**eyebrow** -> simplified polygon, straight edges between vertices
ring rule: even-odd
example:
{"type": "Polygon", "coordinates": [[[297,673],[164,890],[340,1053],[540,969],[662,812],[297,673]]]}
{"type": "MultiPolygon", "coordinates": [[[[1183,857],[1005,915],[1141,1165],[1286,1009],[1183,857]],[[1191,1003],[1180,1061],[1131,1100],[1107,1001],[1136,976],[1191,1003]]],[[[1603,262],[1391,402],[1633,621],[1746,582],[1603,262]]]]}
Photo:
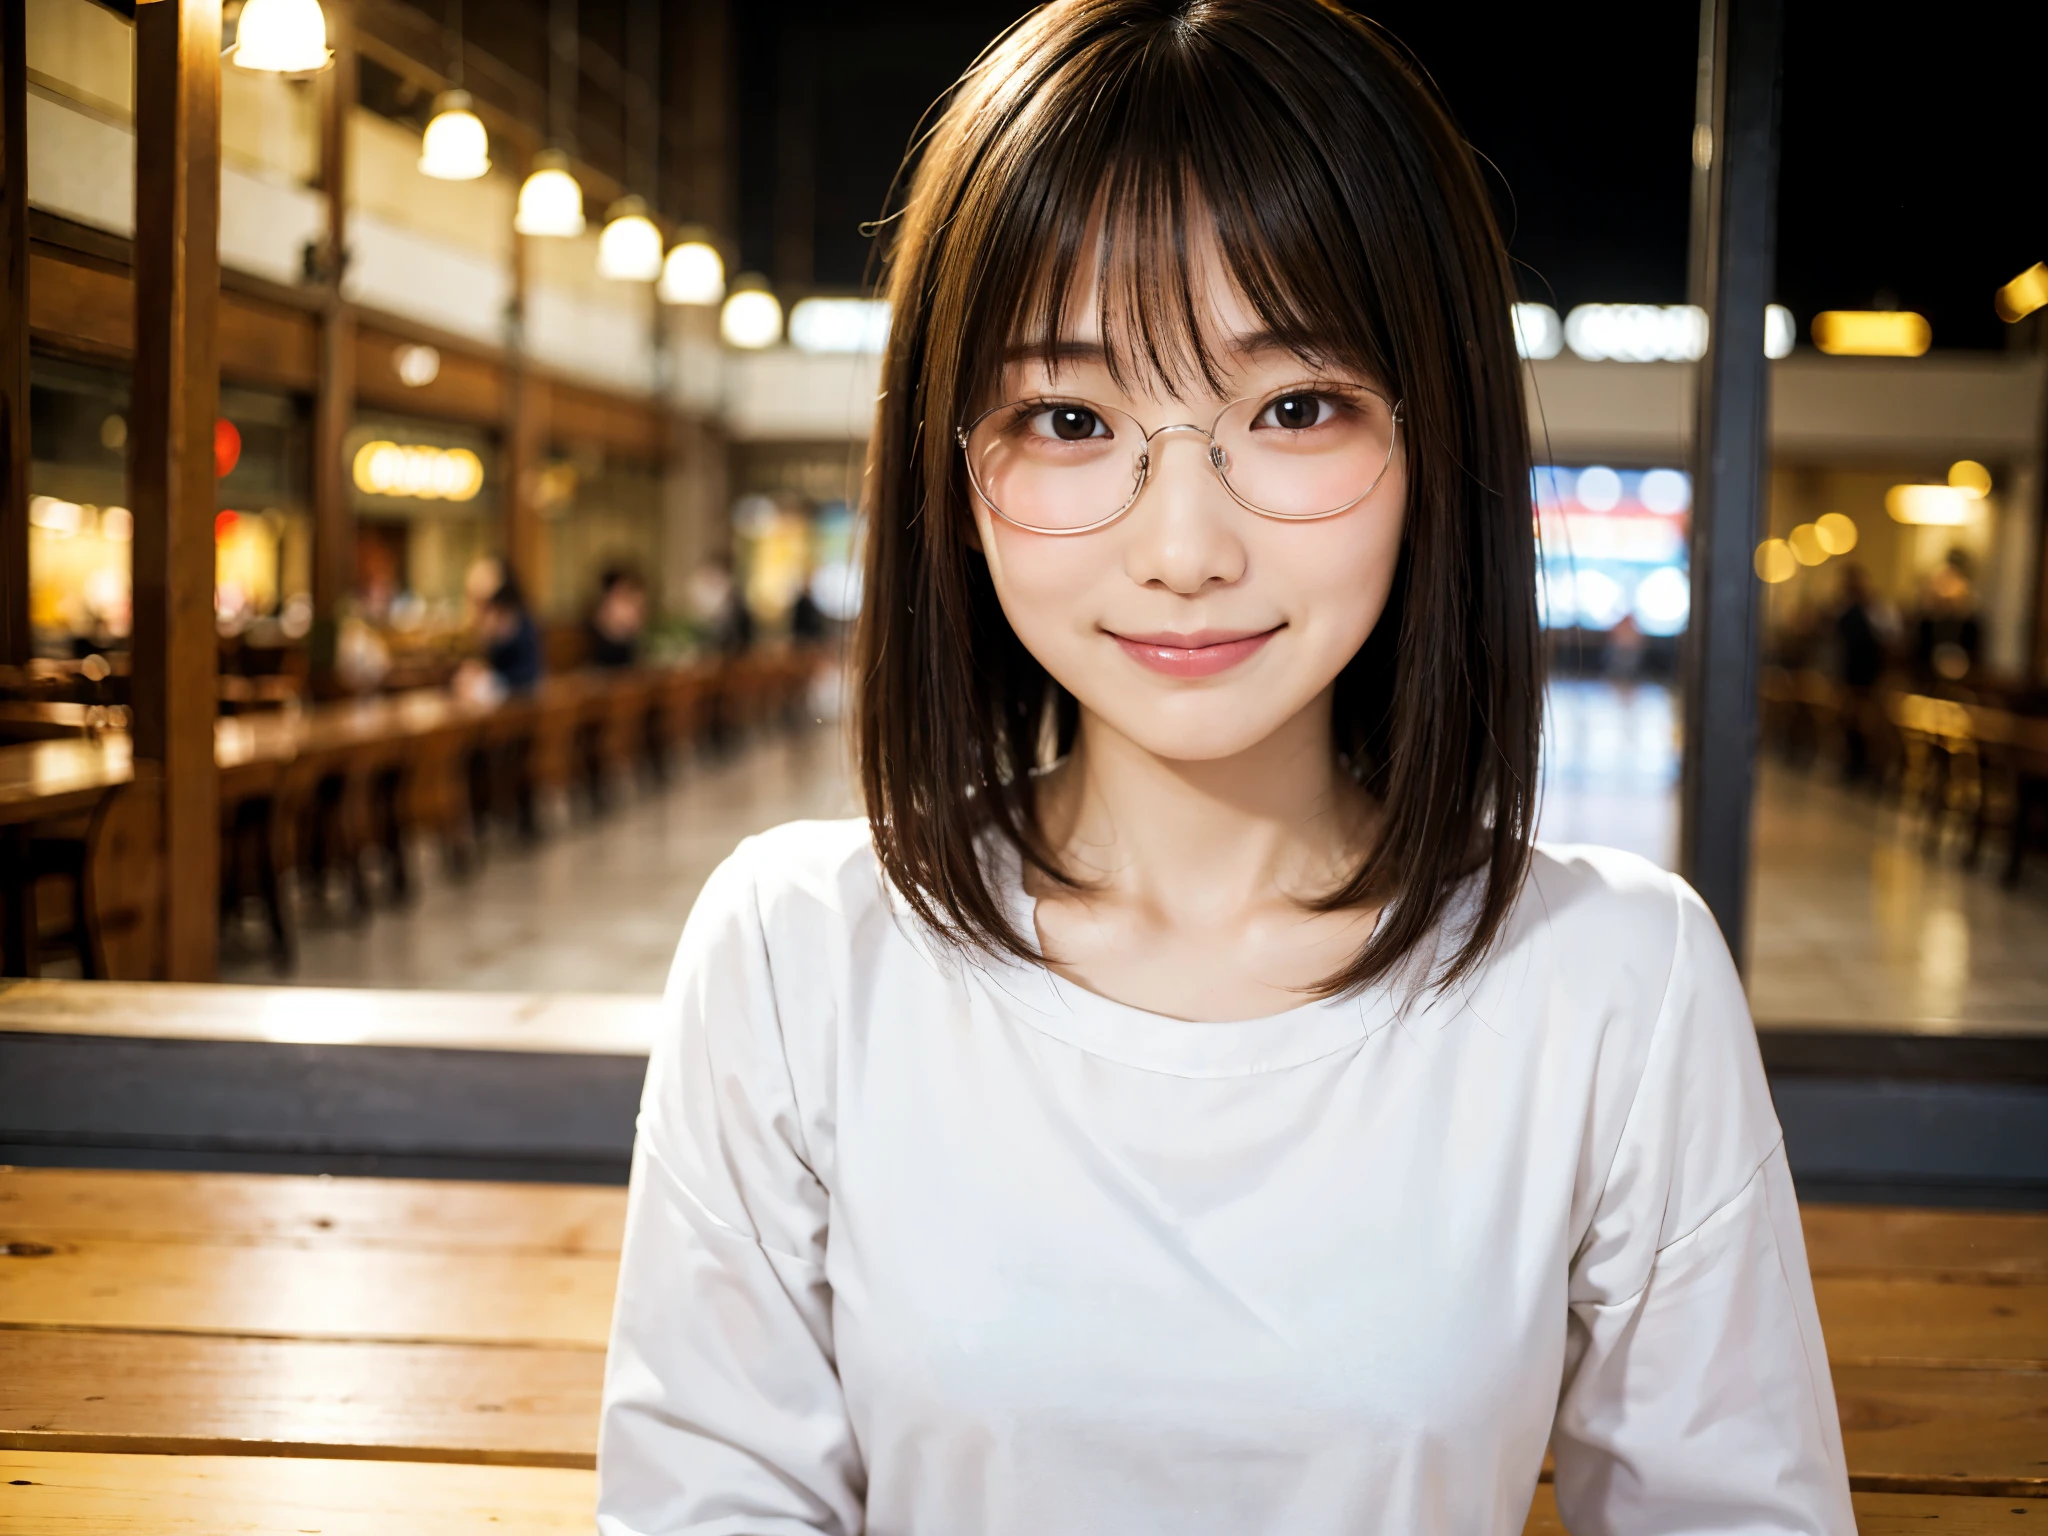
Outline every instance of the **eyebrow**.
{"type": "MultiPolygon", "coordinates": [[[[1106,349],[1101,342],[1068,339],[1030,341],[1014,344],[1005,351],[1005,362],[1040,361],[1050,363],[1104,361],[1107,355],[1106,349]]],[[[1222,350],[1224,355],[1248,355],[1266,351],[1283,350],[1299,354],[1300,350],[1275,331],[1261,330],[1228,337],[1222,350]]]]}

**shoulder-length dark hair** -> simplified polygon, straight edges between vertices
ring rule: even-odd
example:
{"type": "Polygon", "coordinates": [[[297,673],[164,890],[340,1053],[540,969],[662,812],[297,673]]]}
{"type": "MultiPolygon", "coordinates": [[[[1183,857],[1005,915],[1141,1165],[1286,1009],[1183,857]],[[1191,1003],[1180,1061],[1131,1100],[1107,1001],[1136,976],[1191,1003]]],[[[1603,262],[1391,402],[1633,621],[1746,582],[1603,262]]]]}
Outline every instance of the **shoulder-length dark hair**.
{"type": "Polygon", "coordinates": [[[978,552],[955,427],[989,404],[1011,345],[1055,338],[1084,258],[1099,255],[1101,332],[1119,376],[1216,383],[1217,367],[1188,268],[1192,220],[1202,220],[1261,325],[1310,356],[1362,367],[1403,400],[1409,499],[1398,571],[1382,619],[1337,680],[1336,745],[1384,807],[1377,842],[1325,906],[1392,903],[1363,951],[1318,990],[1330,995],[1383,978],[1433,936],[1458,885],[1476,879],[1476,903],[1433,978],[1444,984],[1476,966],[1495,938],[1529,865],[1541,710],[1530,454],[1520,371],[1510,333],[1511,271],[1472,155],[1420,67],[1371,24],[1321,0],[1067,0],[1039,9],[1001,39],[966,73],[922,146],[886,260],[893,319],[866,482],[866,598],[855,647],[857,759],[875,845],[887,875],[923,920],[967,948],[1032,956],[979,854],[993,833],[1054,880],[1066,880],[1039,824],[1030,775],[1048,719],[1068,744],[1078,709],[1010,630],[978,552]]]}

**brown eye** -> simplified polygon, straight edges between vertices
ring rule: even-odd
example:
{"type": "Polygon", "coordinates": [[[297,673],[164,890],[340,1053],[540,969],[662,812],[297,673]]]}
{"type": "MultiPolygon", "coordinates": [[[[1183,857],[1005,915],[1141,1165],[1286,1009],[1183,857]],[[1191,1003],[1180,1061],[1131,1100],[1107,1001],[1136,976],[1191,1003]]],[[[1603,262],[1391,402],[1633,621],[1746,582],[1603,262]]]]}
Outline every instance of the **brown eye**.
{"type": "Polygon", "coordinates": [[[1327,417],[1329,402],[1320,395],[1306,394],[1287,395],[1271,403],[1264,413],[1274,426],[1297,430],[1317,426],[1327,417]]]}
{"type": "Polygon", "coordinates": [[[1058,406],[1047,410],[1046,417],[1052,435],[1064,441],[1079,441],[1098,435],[1101,430],[1100,418],[1092,411],[1082,407],[1070,406],[1058,406]]]}

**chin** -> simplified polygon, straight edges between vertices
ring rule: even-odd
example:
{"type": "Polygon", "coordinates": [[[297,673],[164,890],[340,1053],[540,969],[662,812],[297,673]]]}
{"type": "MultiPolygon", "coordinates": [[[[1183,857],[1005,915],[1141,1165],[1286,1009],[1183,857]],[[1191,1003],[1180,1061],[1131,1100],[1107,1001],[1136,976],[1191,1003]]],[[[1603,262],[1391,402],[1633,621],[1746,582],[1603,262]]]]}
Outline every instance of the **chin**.
{"type": "Polygon", "coordinates": [[[1244,684],[1197,689],[1142,686],[1138,689],[1092,689],[1078,697],[1105,724],[1156,757],[1170,761],[1201,762],[1226,759],[1247,751],[1269,738],[1320,691],[1312,688],[1301,699],[1251,685],[1248,678],[1244,684]]]}

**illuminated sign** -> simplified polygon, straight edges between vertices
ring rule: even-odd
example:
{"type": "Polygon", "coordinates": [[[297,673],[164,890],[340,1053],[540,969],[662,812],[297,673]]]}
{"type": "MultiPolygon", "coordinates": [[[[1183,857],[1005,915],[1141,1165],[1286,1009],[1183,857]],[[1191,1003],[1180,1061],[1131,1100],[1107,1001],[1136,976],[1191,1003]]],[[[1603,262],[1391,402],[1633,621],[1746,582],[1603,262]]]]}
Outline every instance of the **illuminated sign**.
{"type": "Polygon", "coordinates": [[[448,449],[426,445],[400,445],[384,439],[366,442],[354,456],[352,469],[354,485],[367,494],[464,503],[477,495],[484,482],[484,468],[477,454],[465,448],[448,449]]]}

